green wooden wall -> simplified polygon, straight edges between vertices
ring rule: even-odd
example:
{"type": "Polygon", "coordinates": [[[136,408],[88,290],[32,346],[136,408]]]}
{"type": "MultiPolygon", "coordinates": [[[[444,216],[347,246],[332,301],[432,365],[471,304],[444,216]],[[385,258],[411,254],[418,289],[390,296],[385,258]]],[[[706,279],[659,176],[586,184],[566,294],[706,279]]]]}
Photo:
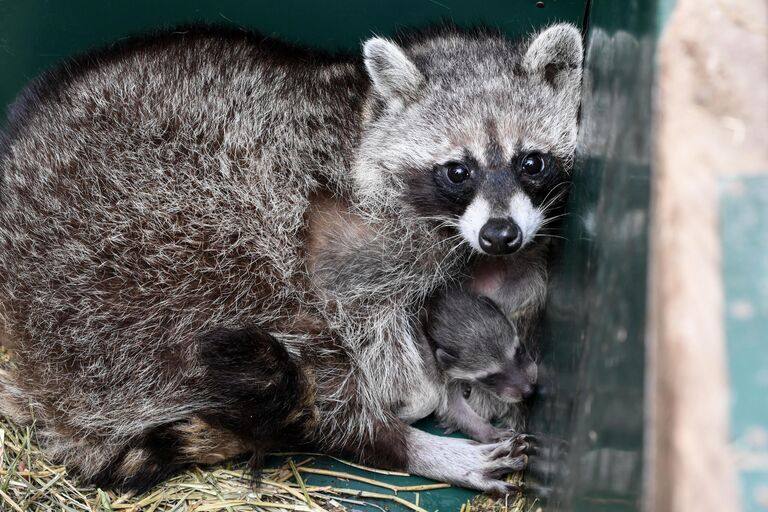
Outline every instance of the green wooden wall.
{"type": "Polygon", "coordinates": [[[653,78],[655,4],[653,0],[614,1],[592,0],[588,23],[580,137],[567,218],[562,235],[566,238],[553,262],[545,326],[540,391],[532,408],[530,429],[541,436],[541,453],[534,460],[526,480],[537,488],[550,510],[597,512],[640,510],[643,469],[643,440],[646,273],[650,168],[651,93],[653,78]]]}
{"type": "Polygon", "coordinates": [[[0,107],[9,103],[27,81],[44,69],[82,51],[105,45],[128,35],[190,22],[229,23],[292,41],[333,50],[342,49],[357,51],[362,40],[374,34],[387,35],[405,27],[417,26],[447,20],[465,24],[482,23],[500,27],[511,35],[518,35],[556,21],[568,21],[581,24],[586,0],[485,0],[478,2],[463,0],[249,0],[82,0],[60,1],[34,0],[5,0],[0,3],[0,107]]]}

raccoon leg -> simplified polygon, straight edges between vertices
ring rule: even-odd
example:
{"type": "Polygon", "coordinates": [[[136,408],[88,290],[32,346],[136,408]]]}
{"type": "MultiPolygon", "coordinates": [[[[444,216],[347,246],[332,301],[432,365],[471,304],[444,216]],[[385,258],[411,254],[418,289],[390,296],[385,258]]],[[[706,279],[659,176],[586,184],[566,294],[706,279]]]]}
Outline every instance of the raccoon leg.
{"type": "Polygon", "coordinates": [[[504,481],[502,477],[507,474],[525,469],[528,459],[524,452],[525,436],[519,436],[492,443],[479,443],[470,440],[436,436],[409,426],[408,435],[408,471],[418,475],[440,481],[448,482],[459,486],[497,494],[504,494],[520,491],[520,486],[504,481]]]}
{"type": "Polygon", "coordinates": [[[503,477],[509,473],[524,470],[528,462],[524,437],[515,437],[492,443],[480,443],[467,439],[437,436],[420,430],[393,419],[391,424],[380,423],[369,440],[355,445],[347,446],[342,454],[368,465],[406,471],[424,477],[479,491],[503,494],[520,491],[520,486],[503,481],[503,477]]]}
{"type": "Polygon", "coordinates": [[[503,481],[501,477],[508,473],[521,470],[526,466],[527,458],[522,452],[520,439],[514,438],[492,443],[480,444],[474,441],[432,435],[405,424],[393,414],[382,411],[382,405],[367,401],[371,393],[364,393],[366,386],[359,386],[354,371],[337,366],[329,375],[318,375],[318,403],[323,411],[321,425],[315,437],[321,450],[371,466],[406,471],[425,477],[476,490],[503,493],[513,492],[518,489],[503,481]]]}
{"type": "MultiPolygon", "coordinates": [[[[520,487],[504,481],[502,477],[507,474],[525,469],[529,459],[521,449],[520,439],[512,438],[492,443],[479,443],[470,440],[432,435],[405,424],[392,416],[390,420],[376,422],[369,433],[362,439],[347,438],[342,446],[325,447],[324,450],[369,466],[404,471],[428,478],[479,491],[503,494],[519,491],[520,487]]],[[[339,430],[335,431],[325,428],[321,435],[332,438],[341,437],[347,433],[339,430]]],[[[347,412],[346,421],[358,421],[347,412]]]]}
{"type": "Polygon", "coordinates": [[[444,410],[439,410],[436,414],[443,427],[457,429],[474,440],[485,443],[496,442],[517,435],[514,431],[502,429],[493,426],[489,420],[479,415],[467,402],[463,394],[460,383],[454,381],[448,385],[447,395],[447,403],[444,410]]]}
{"type": "Polygon", "coordinates": [[[106,488],[115,486],[138,491],[146,490],[189,464],[211,464],[243,454],[251,453],[250,465],[254,472],[260,471],[265,453],[283,443],[303,443],[317,420],[312,386],[306,376],[292,360],[286,350],[274,337],[255,327],[239,329],[217,329],[202,338],[199,355],[205,374],[198,384],[209,399],[209,407],[194,413],[188,419],[157,427],[134,440],[107,466],[89,480],[106,488]]]}
{"type": "MultiPolygon", "coordinates": [[[[436,436],[406,425],[394,418],[391,422],[383,422],[376,425],[370,437],[362,442],[347,444],[339,454],[366,465],[397,470],[404,470],[416,475],[479,491],[503,494],[519,491],[520,487],[504,481],[503,476],[509,473],[522,470],[526,467],[528,459],[525,453],[525,436],[515,437],[492,443],[480,443],[470,440],[436,436]]],[[[334,435],[332,431],[324,435],[334,435]]]]}

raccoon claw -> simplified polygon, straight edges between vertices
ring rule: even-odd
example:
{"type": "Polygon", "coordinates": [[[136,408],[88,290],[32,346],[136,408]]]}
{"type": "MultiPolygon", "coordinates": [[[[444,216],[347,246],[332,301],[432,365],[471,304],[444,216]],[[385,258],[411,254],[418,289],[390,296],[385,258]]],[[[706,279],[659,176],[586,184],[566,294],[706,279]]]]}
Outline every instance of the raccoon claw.
{"type": "Polygon", "coordinates": [[[513,445],[512,454],[516,456],[520,455],[529,454],[531,447],[532,441],[534,440],[532,436],[525,434],[516,434],[512,436],[513,445]]]}
{"type": "Polygon", "coordinates": [[[512,440],[513,452],[512,450],[513,455],[518,455],[527,454],[531,447],[532,437],[526,434],[520,434],[514,430],[505,430],[492,427],[490,431],[477,436],[476,440],[482,443],[486,444],[503,442],[508,440],[512,440]]]}
{"type": "Polygon", "coordinates": [[[497,479],[502,477],[510,473],[523,471],[528,465],[528,455],[522,455],[514,457],[510,456],[505,459],[502,465],[489,470],[486,474],[489,477],[497,479]]]}
{"type": "Polygon", "coordinates": [[[493,497],[499,498],[504,496],[512,494],[512,495],[521,493],[525,491],[525,486],[521,483],[514,483],[502,481],[495,481],[494,483],[486,488],[484,492],[493,497]]]}
{"type": "Polygon", "coordinates": [[[528,455],[516,453],[520,450],[520,445],[514,437],[501,442],[485,446],[486,465],[482,474],[486,482],[484,486],[481,486],[482,490],[496,494],[507,494],[511,493],[522,492],[523,488],[521,484],[506,482],[501,479],[509,473],[519,472],[525,469],[528,464],[528,455]]]}

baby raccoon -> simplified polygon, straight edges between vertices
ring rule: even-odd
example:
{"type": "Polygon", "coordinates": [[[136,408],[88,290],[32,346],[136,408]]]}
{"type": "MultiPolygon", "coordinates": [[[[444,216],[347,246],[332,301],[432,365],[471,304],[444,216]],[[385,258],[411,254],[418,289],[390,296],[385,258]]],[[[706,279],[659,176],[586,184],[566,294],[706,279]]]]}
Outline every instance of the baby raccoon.
{"type": "Polygon", "coordinates": [[[440,295],[432,303],[424,323],[425,339],[438,371],[445,381],[445,393],[435,413],[442,426],[451,430],[459,430],[477,441],[485,443],[496,441],[510,435],[508,429],[494,427],[491,423],[490,411],[476,411],[467,401],[475,390],[481,390],[508,404],[517,403],[532,395],[537,376],[537,366],[521,342],[514,326],[491,300],[457,288],[440,295]]]}

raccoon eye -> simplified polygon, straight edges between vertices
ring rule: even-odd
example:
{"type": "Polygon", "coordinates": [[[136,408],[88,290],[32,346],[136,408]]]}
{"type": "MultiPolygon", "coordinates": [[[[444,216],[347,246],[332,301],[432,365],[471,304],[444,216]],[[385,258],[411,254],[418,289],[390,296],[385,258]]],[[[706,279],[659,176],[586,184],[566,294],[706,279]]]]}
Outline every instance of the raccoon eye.
{"type": "Polygon", "coordinates": [[[534,152],[525,156],[522,160],[520,164],[521,171],[529,175],[536,175],[540,173],[544,170],[545,166],[545,159],[540,153],[534,152]]]}
{"type": "Polygon", "coordinates": [[[498,382],[501,377],[500,373],[495,373],[486,376],[482,378],[478,379],[478,381],[486,386],[491,387],[495,386],[498,382]]]}
{"type": "Polygon", "coordinates": [[[451,165],[446,168],[446,175],[451,182],[455,184],[462,183],[471,177],[471,172],[467,169],[461,165],[455,164],[457,165],[451,165]]]}

